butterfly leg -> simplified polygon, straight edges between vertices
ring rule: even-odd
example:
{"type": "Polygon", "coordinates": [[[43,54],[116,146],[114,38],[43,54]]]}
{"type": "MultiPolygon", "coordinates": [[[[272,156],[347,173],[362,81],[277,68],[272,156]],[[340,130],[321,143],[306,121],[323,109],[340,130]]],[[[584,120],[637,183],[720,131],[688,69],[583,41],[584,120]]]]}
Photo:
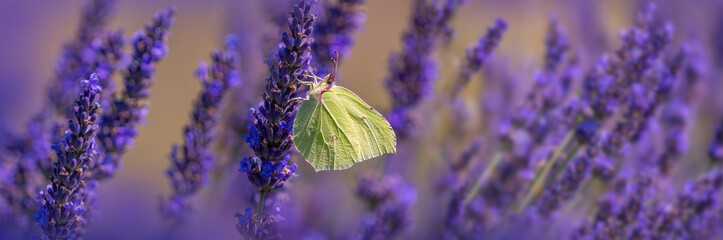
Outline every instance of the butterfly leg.
{"type": "Polygon", "coordinates": [[[302,101],[307,99],[304,97],[295,97],[297,98],[293,98],[288,100],[289,102],[294,101],[302,101]]]}

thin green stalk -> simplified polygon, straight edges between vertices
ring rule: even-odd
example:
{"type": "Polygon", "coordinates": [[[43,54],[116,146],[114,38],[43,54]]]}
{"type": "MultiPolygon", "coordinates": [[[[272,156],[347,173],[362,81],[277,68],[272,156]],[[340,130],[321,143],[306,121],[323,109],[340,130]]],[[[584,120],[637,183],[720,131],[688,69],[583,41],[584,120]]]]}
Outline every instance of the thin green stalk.
{"type": "Polygon", "coordinates": [[[259,208],[259,215],[261,215],[261,217],[264,213],[264,206],[266,193],[262,192],[260,193],[259,208]]]}
{"type": "Polygon", "coordinates": [[[486,167],[484,171],[479,177],[473,186],[470,190],[469,194],[465,197],[463,206],[465,206],[478,194],[479,190],[490,177],[492,173],[498,166],[502,158],[502,153],[498,151],[493,157],[489,165],[486,167]]]}
{"type": "Polygon", "coordinates": [[[565,158],[562,163],[557,169],[557,170],[553,172],[552,176],[548,178],[545,185],[548,186],[562,173],[566,170],[567,166],[569,163],[574,157],[582,146],[582,144],[580,144],[576,141],[575,140],[574,145],[574,146],[571,151],[567,154],[566,154],[565,158]]]}
{"type": "Polygon", "coordinates": [[[574,139],[574,131],[569,131],[566,135],[563,141],[560,145],[556,150],[551,158],[546,161],[544,166],[536,172],[535,176],[531,184],[522,200],[516,204],[514,209],[518,212],[527,207],[533,200],[539,196],[547,182],[547,179],[557,160],[564,150],[568,148],[568,145],[572,143],[574,139]]]}

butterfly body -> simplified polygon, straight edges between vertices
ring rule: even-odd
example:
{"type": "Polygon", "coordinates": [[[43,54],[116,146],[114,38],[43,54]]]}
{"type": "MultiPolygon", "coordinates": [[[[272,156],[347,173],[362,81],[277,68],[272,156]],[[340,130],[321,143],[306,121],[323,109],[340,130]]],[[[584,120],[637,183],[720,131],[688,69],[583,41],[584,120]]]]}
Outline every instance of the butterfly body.
{"type": "Polygon", "coordinates": [[[340,170],[348,168],[356,163],[385,154],[391,154],[396,152],[396,138],[393,130],[384,117],[349,90],[340,86],[336,86],[329,79],[333,76],[329,75],[321,81],[312,83],[306,97],[300,107],[293,125],[295,147],[313,167],[316,171],[325,170],[340,170]]]}

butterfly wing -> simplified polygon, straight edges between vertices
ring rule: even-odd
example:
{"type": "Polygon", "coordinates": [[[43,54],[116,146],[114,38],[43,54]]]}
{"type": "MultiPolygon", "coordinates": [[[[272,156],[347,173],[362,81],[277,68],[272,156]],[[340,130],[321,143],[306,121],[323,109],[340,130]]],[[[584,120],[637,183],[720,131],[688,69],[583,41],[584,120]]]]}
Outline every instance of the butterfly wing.
{"type": "Polygon", "coordinates": [[[313,97],[309,98],[302,103],[295,119],[293,128],[294,134],[294,144],[297,149],[314,168],[316,171],[325,170],[339,170],[348,168],[352,166],[358,158],[360,146],[357,132],[349,115],[341,103],[343,102],[334,94],[327,93],[322,94],[323,101],[319,102],[313,97]]]}
{"type": "Polygon", "coordinates": [[[360,147],[360,153],[358,158],[354,162],[358,162],[385,154],[392,154],[396,152],[396,136],[389,122],[378,112],[371,107],[355,94],[349,90],[340,86],[333,86],[330,93],[338,97],[351,120],[353,127],[358,134],[358,138],[360,147]]]}

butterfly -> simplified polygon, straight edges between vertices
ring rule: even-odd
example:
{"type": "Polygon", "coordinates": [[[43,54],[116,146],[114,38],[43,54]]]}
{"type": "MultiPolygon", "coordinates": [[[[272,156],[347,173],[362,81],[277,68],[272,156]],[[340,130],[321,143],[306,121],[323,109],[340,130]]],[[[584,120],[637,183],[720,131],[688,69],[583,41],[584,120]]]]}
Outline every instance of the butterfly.
{"type": "Polygon", "coordinates": [[[311,77],[314,81],[302,82],[310,86],[306,96],[303,100],[293,123],[293,138],[295,147],[313,167],[315,171],[328,170],[344,170],[359,162],[385,154],[392,154],[396,152],[396,137],[394,131],[389,123],[381,114],[371,107],[350,90],[334,84],[335,74],[329,74],[322,79],[312,73],[311,77]]]}

